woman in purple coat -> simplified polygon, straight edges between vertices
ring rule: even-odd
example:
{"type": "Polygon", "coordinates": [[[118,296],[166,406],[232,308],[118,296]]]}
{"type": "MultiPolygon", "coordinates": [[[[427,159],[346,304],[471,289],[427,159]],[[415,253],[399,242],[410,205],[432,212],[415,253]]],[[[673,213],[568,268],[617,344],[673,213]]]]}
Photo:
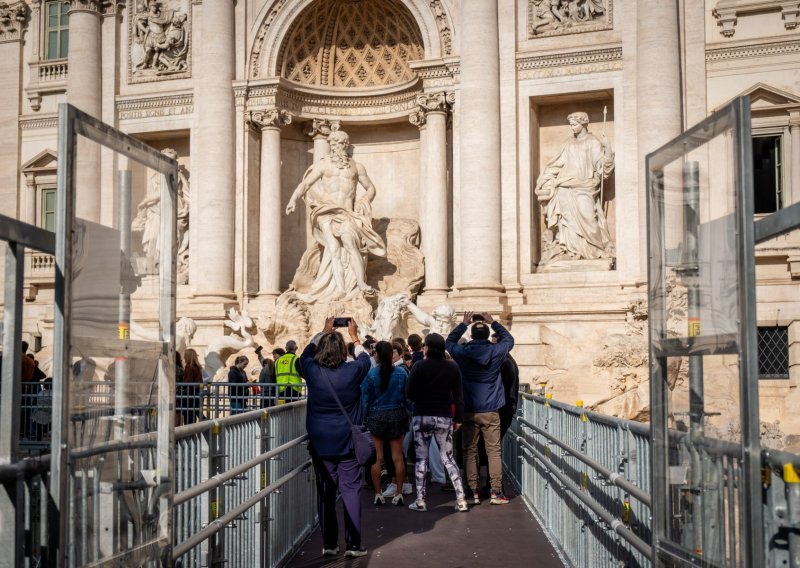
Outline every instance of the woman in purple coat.
{"type": "Polygon", "coordinates": [[[335,392],[354,424],[361,424],[363,420],[361,408],[361,384],[370,369],[370,358],[362,348],[357,325],[351,319],[348,329],[350,339],[355,345],[356,360],[347,363],[348,351],[343,335],[333,329],[333,318],[327,318],[324,330],[315,336],[300,357],[302,373],[308,388],[308,400],[306,424],[310,442],[309,449],[315,470],[318,498],[318,511],[323,537],[323,555],[337,555],[338,526],[335,508],[337,490],[341,494],[344,507],[346,557],[362,557],[368,553],[361,543],[361,493],[363,469],[356,460],[351,439],[350,427],[330,389],[335,392]]]}

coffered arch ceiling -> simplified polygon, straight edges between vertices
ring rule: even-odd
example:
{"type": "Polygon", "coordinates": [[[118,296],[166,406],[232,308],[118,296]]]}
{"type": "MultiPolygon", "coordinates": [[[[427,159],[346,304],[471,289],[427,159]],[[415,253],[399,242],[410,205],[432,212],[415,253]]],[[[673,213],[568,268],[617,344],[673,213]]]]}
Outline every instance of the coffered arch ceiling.
{"type": "Polygon", "coordinates": [[[249,79],[285,77],[284,70],[290,60],[297,66],[302,61],[296,78],[303,80],[288,80],[300,86],[323,89],[323,72],[326,64],[328,72],[327,80],[335,82],[370,83],[392,85],[387,82],[406,73],[405,69],[396,71],[394,63],[414,61],[420,48],[419,58],[434,60],[454,55],[455,31],[447,0],[268,0],[254,19],[247,74],[249,79]],[[388,61],[378,66],[376,57],[389,57],[384,51],[358,49],[359,40],[366,46],[375,40],[387,42],[394,62],[387,70],[388,61]],[[339,53],[342,67],[332,70],[343,75],[348,68],[353,72],[345,79],[331,74],[331,58],[342,45],[340,40],[344,40],[354,48],[350,53],[339,53]],[[316,41],[317,55],[299,48],[303,41],[316,41]],[[354,69],[347,59],[350,54],[368,64],[361,72],[357,65],[354,69]],[[404,37],[409,40],[404,53],[400,53],[399,45],[404,37]],[[353,22],[361,22],[369,29],[363,29],[353,22]],[[319,77],[321,84],[316,84],[311,77],[319,77]],[[306,62],[310,66],[302,73],[306,62]],[[318,35],[323,31],[331,36],[318,35]],[[321,48],[326,45],[330,47],[327,51],[321,48]]]}
{"type": "Polygon", "coordinates": [[[416,74],[408,62],[425,59],[425,53],[421,33],[411,13],[399,0],[317,0],[304,9],[294,21],[283,41],[279,55],[278,68],[281,77],[302,85],[311,87],[368,89],[406,83],[416,78],[416,74]]]}

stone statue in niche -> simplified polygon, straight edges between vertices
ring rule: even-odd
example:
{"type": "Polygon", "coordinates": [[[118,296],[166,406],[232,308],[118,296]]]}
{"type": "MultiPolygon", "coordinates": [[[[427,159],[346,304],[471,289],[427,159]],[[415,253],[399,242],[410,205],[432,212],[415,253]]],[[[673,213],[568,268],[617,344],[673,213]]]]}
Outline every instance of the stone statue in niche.
{"type": "Polygon", "coordinates": [[[134,41],[131,47],[131,58],[133,65],[134,76],[149,75],[159,76],[185,72],[188,68],[187,56],[189,43],[186,25],[188,17],[186,13],[164,7],[164,1],[148,0],[146,4],[139,4],[136,13],[132,19],[134,41]]]}
{"type": "Polygon", "coordinates": [[[614,170],[614,153],[604,133],[599,139],[588,131],[589,118],[586,112],[574,112],[567,117],[573,135],[562,147],[557,155],[551,159],[537,181],[535,193],[544,210],[547,230],[544,234],[541,267],[560,260],[607,259],[613,260],[615,253],[602,207],[602,194],[603,182],[614,170]]]}
{"type": "Polygon", "coordinates": [[[366,283],[366,259],[368,253],[381,257],[386,256],[386,244],[372,227],[372,202],[377,192],[364,167],[348,156],[349,137],[343,130],[336,130],[328,136],[330,153],[310,167],[293,193],[286,208],[287,215],[295,211],[297,199],[304,198],[308,207],[315,244],[303,255],[298,272],[316,270],[308,290],[298,290],[298,296],[307,303],[330,302],[374,295],[375,290],[366,283]],[[364,192],[358,194],[357,185],[363,186],[364,192]]]}
{"type": "Polygon", "coordinates": [[[575,26],[583,26],[594,23],[605,18],[608,12],[605,2],[607,0],[530,0],[529,9],[529,32],[532,37],[550,32],[559,31],[563,32],[575,26]]]}
{"type": "MultiPolygon", "coordinates": [[[[158,267],[160,251],[160,224],[161,174],[153,174],[149,180],[145,197],[142,202],[138,205],[137,214],[132,223],[131,230],[136,233],[141,233],[142,253],[152,267],[158,267]]],[[[177,283],[182,284],[188,284],[189,240],[189,214],[190,196],[188,179],[182,169],[179,169],[179,175],[177,191],[178,196],[177,217],[177,283]]],[[[161,152],[175,160],[178,156],[174,149],[166,148],[161,152]]]]}

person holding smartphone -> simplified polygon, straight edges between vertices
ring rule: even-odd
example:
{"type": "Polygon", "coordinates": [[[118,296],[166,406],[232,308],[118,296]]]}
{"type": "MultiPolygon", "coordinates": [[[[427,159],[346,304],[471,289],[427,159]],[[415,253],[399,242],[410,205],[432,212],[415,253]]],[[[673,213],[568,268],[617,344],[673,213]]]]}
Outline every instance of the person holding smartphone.
{"type": "Polygon", "coordinates": [[[314,466],[318,497],[318,511],[323,539],[323,556],[338,555],[338,526],[336,510],[337,492],[341,495],[344,508],[346,557],[359,557],[367,554],[367,550],[362,546],[361,509],[362,468],[356,459],[351,438],[350,424],[336,401],[337,396],[353,424],[362,424],[361,385],[371,366],[369,356],[365,353],[358,335],[358,326],[350,317],[347,327],[348,334],[355,347],[355,361],[347,362],[348,353],[343,335],[334,329],[334,318],[327,318],[323,331],[314,337],[301,355],[301,365],[308,389],[306,425],[309,437],[309,451],[314,466]]]}

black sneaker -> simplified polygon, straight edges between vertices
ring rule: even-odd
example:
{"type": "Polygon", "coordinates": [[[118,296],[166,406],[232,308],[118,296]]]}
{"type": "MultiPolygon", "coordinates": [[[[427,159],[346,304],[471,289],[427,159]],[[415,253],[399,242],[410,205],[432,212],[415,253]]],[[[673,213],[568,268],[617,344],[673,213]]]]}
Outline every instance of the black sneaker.
{"type": "Polygon", "coordinates": [[[354,558],[359,557],[366,556],[368,553],[367,549],[362,546],[356,547],[352,545],[348,545],[345,552],[344,556],[350,558],[354,558]]]}

